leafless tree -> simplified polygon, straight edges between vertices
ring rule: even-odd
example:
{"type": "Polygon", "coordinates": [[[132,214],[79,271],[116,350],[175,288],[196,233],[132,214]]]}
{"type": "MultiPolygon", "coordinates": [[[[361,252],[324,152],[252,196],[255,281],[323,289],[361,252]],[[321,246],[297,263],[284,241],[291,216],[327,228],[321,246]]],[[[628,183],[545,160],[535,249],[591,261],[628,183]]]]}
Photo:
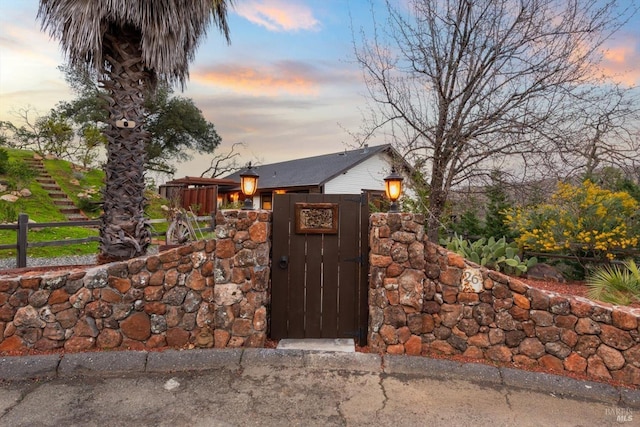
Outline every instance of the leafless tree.
{"type": "Polygon", "coordinates": [[[548,165],[562,168],[565,177],[591,177],[600,169],[611,166],[623,170],[632,169],[640,164],[640,105],[637,88],[615,84],[592,90],[586,100],[581,97],[572,97],[572,106],[566,106],[566,111],[572,114],[564,123],[559,123],[556,136],[552,138],[555,142],[556,150],[546,155],[544,159],[548,165]]]}
{"type": "Polygon", "coordinates": [[[619,7],[615,0],[412,0],[404,2],[387,0],[383,22],[378,22],[379,15],[372,6],[373,32],[362,31],[354,35],[354,52],[368,89],[369,106],[359,142],[383,135],[421,171],[429,188],[428,212],[428,236],[434,242],[449,193],[454,186],[487,173],[499,163],[524,158],[525,164],[537,154],[557,149],[554,131],[573,113],[556,107],[572,105],[570,99],[600,86],[593,80],[604,41],[619,28],[634,6],[619,7]]]}
{"type": "Polygon", "coordinates": [[[241,155],[236,149],[240,147],[245,147],[244,143],[238,142],[240,143],[234,143],[228,152],[217,154],[213,156],[210,165],[200,176],[204,178],[207,174],[211,178],[217,178],[234,172],[240,168],[240,167],[235,159],[241,155]]]}
{"type": "Polygon", "coordinates": [[[0,126],[6,134],[7,145],[13,148],[24,149],[31,149],[42,155],[46,153],[47,139],[45,135],[45,129],[43,125],[46,120],[45,116],[41,115],[33,106],[29,106],[13,111],[13,115],[20,121],[24,123],[20,128],[9,121],[0,122],[0,126]]]}

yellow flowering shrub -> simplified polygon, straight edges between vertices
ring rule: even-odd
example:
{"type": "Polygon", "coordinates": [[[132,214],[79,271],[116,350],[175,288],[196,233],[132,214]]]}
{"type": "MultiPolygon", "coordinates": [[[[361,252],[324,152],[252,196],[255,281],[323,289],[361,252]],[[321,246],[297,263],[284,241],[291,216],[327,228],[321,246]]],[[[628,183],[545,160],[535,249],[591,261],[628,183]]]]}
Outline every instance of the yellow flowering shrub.
{"type": "Polygon", "coordinates": [[[640,213],[638,202],[626,192],[605,190],[588,180],[577,186],[559,182],[557,190],[548,203],[529,207],[513,209],[508,212],[506,219],[511,227],[520,235],[516,240],[521,247],[532,251],[549,252],[569,252],[613,259],[615,250],[637,248],[639,243],[640,213]]]}

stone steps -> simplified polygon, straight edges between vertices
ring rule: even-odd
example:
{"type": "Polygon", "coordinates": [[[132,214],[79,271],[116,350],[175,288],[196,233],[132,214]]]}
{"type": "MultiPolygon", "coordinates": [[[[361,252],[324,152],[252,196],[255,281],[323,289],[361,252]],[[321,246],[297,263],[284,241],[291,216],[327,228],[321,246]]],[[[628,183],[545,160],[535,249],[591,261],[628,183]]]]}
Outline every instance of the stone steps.
{"type": "Polygon", "coordinates": [[[68,198],[67,194],[62,190],[54,179],[47,172],[41,159],[37,158],[33,158],[24,160],[28,165],[39,173],[39,176],[35,179],[48,194],[53,201],[54,204],[65,217],[70,221],[88,220],[85,214],[79,209],[75,205],[72,200],[68,198]]]}
{"type": "Polygon", "coordinates": [[[36,178],[36,182],[40,183],[41,185],[43,184],[48,185],[53,184],[57,185],[56,181],[52,179],[48,178],[38,177],[40,178],[36,178]]]}
{"type": "Polygon", "coordinates": [[[41,187],[46,190],[49,191],[55,191],[60,192],[62,191],[60,187],[56,184],[55,183],[51,184],[47,183],[41,183],[41,187]]]}
{"type": "Polygon", "coordinates": [[[53,191],[48,191],[48,193],[51,198],[60,199],[64,198],[66,197],[66,193],[62,192],[61,190],[59,191],[55,191],[51,190],[53,191]]]}

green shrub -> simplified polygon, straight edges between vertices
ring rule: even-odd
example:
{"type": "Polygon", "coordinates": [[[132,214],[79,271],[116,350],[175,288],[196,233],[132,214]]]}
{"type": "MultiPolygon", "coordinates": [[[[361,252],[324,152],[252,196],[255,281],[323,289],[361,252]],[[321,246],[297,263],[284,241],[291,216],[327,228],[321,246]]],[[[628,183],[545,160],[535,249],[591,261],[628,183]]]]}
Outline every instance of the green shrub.
{"type": "Polygon", "coordinates": [[[7,150],[2,148],[0,148],[0,174],[6,174],[9,166],[9,155],[7,150]]]}
{"type": "Polygon", "coordinates": [[[501,236],[505,236],[510,239],[516,235],[513,233],[506,220],[508,211],[512,208],[506,193],[501,171],[495,170],[491,172],[491,183],[486,190],[486,195],[488,199],[486,207],[485,225],[481,235],[488,237],[500,238],[501,236]]]}
{"type": "Polygon", "coordinates": [[[20,160],[15,160],[10,162],[7,169],[7,175],[9,186],[14,189],[19,190],[26,187],[30,181],[34,179],[37,175],[36,171],[27,165],[24,161],[20,160]]]}
{"type": "Polygon", "coordinates": [[[473,242],[464,239],[456,235],[452,238],[442,239],[440,243],[448,249],[475,263],[497,271],[503,271],[508,274],[512,274],[518,276],[526,272],[528,268],[536,264],[537,260],[534,256],[525,261],[517,255],[518,249],[516,242],[508,243],[504,237],[497,240],[491,236],[489,239],[482,238],[473,242]]]}
{"type": "Polygon", "coordinates": [[[601,301],[621,305],[628,305],[634,302],[640,301],[640,271],[634,260],[628,260],[621,265],[605,266],[596,268],[587,280],[587,285],[589,289],[588,294],[590,298],[601,301]]]}
{"type": "Polygon", "coordinates": [[[81,210],[87,214],[90,213],[97,213],[101,208],[100,201],[89,198],[82,198],[78,199],[77,207],[81,210]]]}
{"type": "Polygon", "coordinates": [[[13,203],[8,202],[0,199],[0,223],[12,223],[17,221],[18,217],[18,213],[13,203]]]}
{"type": "Polygon", "coordinates": [[[481,220],[479,219],[475,210],[466,210],[460,215],[459,220],[451,224],[450,227],[451,230],[458,235],[469,236],[476,236],[478,237],[482,235],[484,231],[481,220]]]}
{"type": "Polygon", "coordinates": [[[221,210],[232,209],[240,209],[242,208],[244,204],[240,201],[235,201],[237,202],[232,202],[222,203],[222,204],[219,209],[221,210]]]}

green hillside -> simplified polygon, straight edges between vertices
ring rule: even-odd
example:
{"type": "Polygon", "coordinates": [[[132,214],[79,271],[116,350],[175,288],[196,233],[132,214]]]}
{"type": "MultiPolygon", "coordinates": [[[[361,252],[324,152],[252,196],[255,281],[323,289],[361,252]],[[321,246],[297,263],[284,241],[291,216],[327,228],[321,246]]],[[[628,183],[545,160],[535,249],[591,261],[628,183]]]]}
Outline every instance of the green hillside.
{"type": "MultiPolygon", "coordinates": [[[[16,222],[19,213],[26,213],[31,221],[38,223],[47,222],[62,222],[69,221],[42,184],[36,180],[40,173],[27,163],[35,157],[32,151],[10,149],[0,149],[0,196],[11,194],[23,189],[28,189],[31,195],[19,197],[15,202],[0,200],[0,224],[16,222]],[[8,155],[3,157],[2,150],[8,155]]],[[[100,195],[104,180],[104,171],[97,169],[83,170],[67,161],[56,159],[41,159],[46,172],[73,203],[77,207],[90,219],[100,218],[100,195]]],[[[82,227],[59,227],[43,229],[33,229],[29,231],[28,242],[35,242],[85,238],[91,236],[98,236],[98,228],[82,227]]],[[[32,248],[28,248],[28,257],[46,257],[93,254],[98,252],[98,242],[79,244],[32,248]]],[[[162,218],[161,205],[168,202],[151,192],[149,198],[148,214],[150,218],[162,218]]],[[[16,243],[17,233],[13,230],[0,230],[0,245],[16,243]]],[[[16,257],[16,250],[0,250],[0,258],[16,257]]]]}

